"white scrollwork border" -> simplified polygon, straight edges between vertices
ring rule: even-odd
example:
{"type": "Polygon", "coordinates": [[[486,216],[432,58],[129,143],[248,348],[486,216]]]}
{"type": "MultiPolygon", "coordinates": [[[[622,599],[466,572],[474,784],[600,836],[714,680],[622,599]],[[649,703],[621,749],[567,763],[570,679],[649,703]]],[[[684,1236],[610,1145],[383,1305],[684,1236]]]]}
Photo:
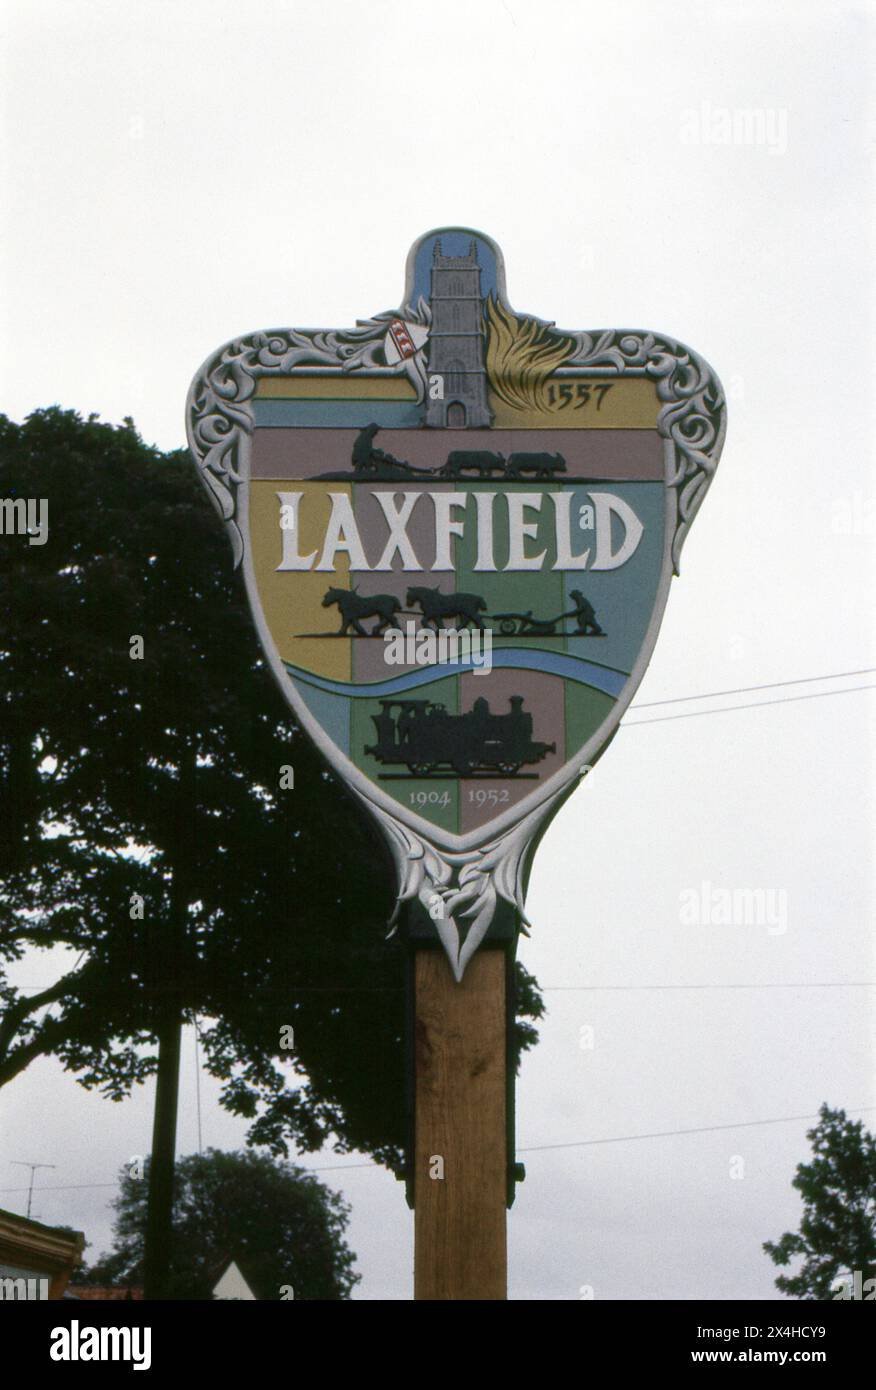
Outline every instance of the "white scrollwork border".
{"type": "Polygon", "coordinates": [[[338,369],[345,374],[357,373],[406,376],[415,388],[418,402],[424,400],[426,381],[424,353],[420,351],[390,368],[377,360],[392,320],[400,318],[427,328],[430,321],[429,305],[421,299],[417,305],[383,313],[346,331],[281,329],[255,333],[231,341],[205,363],[191,385],[187,403],[186,420],[188,442],[203,482],[228,530],[236,568],[243,558],[243,539],[237,520],[237,491],[243,480],[242,465],[244,449],[254,430],[253,398],[260,378],[272,375],[284,375],[298,368],[338,369]]]}
{"type": "Polygon", "coordinates": [[[713,369],[698,354],[677,340],[651,333],[609,330],[591,334],[575,333],[576,346],[567,364],[579,368],[611,368],[619,373],[634,372],[653,379],[661,405],[657,423],[658,432],[673,445],[675,466],[666,484],[678,490],[677,524],[672,543],[673,572],[678,575],[681,550],[718,465],[726,430],[726,405],[723,389],[713,369]]]}
{"type": "MultiPolygon", "coordinates": [[[[348,331],[272,330],[231,341],[205,364],[192,385],[187,406],[187,434],[204,483],[228,529],[236,567],[243,557],[243,540],[236,518],[236,492],[240,484],[242,447],[254,429],[253,397],[260,377],[286,374],[296,368],[335,368],[343,372],[407,376],[422,402],[427,384],[423,349],[391,368],[375,360],[391,321],[400,317],[427,327],[429,307],[422,299],[416,307],[382,313],[348,331]]],[[[650,333],[610,331],[573,334],[577,346],[566,362],[569,368],[612,369],[612,373],[644,375],[654,380],[661,405],[657,423],[658,432],[674,446],[675,467],[666,484],[678,490],[677,526],[672,543],[673,570],[679,573],[681,549],[718,465],[726,428],[725,394],[715,373],[698,354],[678,341],[650,333]]]]}
{"type": "MultiPolygon", "coordinates": [[[[427,382],[424,350],[387,367],[381,347],[394,318],[429,327],[429,305],[425,300],[377,315],[349,330],[273,330],[235,339],[209,358],[193,382],[187,404],[187,430],[190,447],[205,486],[229,532],[236,567],[244,556],[244,540],[238,521],[238,491],[245,479],[245,460],[254,425],[253,399],[260,378],[302,369],[407,376],[422,403],[427,382]]],[[[528,927],[524,906],[524,870],[526,851],[544,820],[577,779],[579,770],[571,766],[562,784],[503,831],[476,848],[458,851],[438,847],[423,831],[411,828],[369,795],[363,784],[352,788],[378,820],[393,853],[400,887],[392,930],[404,904],[416,898],[431,916],[457,981],[486,934],[499,897],[515,907],[524,930],[528,927]]],[[[726,429],[725,399],[718,377],[701,357],[679,341],[647,332],[609,330],[592,333],[572,333],[576,346],[564,365],[570,370],[651,377],[661,403],[656,427],[670,446],[666,485],[676,492],[675,527],[671,543],[672,571],[678,574],[681,549],[717,468],[726,429]]]]}

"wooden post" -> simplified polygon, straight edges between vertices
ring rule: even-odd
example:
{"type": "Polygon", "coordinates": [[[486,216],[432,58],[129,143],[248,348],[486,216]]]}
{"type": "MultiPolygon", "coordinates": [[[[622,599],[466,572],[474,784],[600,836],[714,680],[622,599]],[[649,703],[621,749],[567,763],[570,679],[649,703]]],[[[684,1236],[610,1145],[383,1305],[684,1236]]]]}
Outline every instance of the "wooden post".
{"type": "Polygon", "coordinates": [[[460,984],[454,980],[443,950],[416,950],[414,973],[415,1082],[414,1187],[415,1227],[415,1300],[504,1300],[507,1296],[506,1206],[508,1186],[506,986],[506,950],[483,948],[474,955],[460,984]]]}

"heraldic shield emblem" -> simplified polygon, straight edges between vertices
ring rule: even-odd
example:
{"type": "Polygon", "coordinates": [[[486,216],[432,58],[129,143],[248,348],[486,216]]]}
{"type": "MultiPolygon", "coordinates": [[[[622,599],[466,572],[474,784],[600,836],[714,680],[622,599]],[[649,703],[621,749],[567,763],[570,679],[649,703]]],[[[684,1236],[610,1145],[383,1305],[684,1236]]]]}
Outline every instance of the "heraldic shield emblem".
{"type": "Polygon", "coordinates": [[[399,870],[399,904],[416,903],[444,945],[457,980],[504,902],[526,923],[523,898],[532,847],[541,827],[608,744],[645,671],[688,529],[714,474],[726,429],[723,392],[713,371],[694,351],[661,334],[633,331],[572,331],[513,310],[507,301],[502,254],[490,237],[464,228],[444,228],[420,237],[409,254],[403,305],[344,330],[279,329],[234,340],[211,357],[192,383],[187,412],[189,443],[201,475],[228,528],[265,651],[297,719],[383,827],[399,870]]]}

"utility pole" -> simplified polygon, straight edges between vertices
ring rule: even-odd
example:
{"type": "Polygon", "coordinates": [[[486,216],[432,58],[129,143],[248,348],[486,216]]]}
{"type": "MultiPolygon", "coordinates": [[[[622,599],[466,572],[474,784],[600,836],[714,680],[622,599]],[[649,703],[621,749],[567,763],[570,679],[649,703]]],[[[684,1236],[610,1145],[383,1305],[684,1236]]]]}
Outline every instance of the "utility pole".
{"type": "Polygon", "coordinates": [[[165,1298],[172,1245],[172,1218],[182,1018],[178,1007],[169,1009],[159,1031],[159,1053],[150,1168],[144,1267],[144,1297],[147,1301],[165,1298]]]}
{"type": "Polygon", "coordinates": [[[23,1161],[12,1161],[13,1166],[26,1166],[31,1170],[29,1187],[28,1189],[27,1210],[26,1215],[28,1219],[31,1219],[32,1196],[34,1185],[34,1175],[36,1170],[41,1168],[54,1169],[58,1165],[42,1163],[31,1163],[23,1161]]]}
{"type": "Polygon", "coordinates": [[[183,1001],[180,986],[180,972],[186,937],[189,873],[193,843],[195,804],[195,745],[191,736],[180,755],[179,792],[177,799],[177,827],[173,838],[170,916],[161,933],[158,952],[159,970],[156,992],[159,1001],[158,1042],[159,1046],[144,1255],[144,1299],[151,1300],[167,1299],[172,1256],[172,1226],[183,1001]]]}

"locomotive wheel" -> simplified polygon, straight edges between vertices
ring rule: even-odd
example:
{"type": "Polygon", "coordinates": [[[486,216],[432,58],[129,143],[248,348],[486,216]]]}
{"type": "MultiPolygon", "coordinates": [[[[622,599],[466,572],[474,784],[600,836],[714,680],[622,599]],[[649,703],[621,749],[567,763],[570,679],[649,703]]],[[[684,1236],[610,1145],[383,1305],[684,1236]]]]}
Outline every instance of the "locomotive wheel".
{"type": "Polygon", "coordinates": [[[409,763],[408,766],[411,773],[416,776],[424,776],[429,774],[434,771],[435,765],[431,763],[409,763]]]}
{"type": "Polygon", "coordinates": [[[500,633],[503,635],[513,635],[516,631],[516,621],[509,619],[505,619],[500,622],[500,633]]]}
{"type": "Polygon", "coordinates": [[[513,776],[518,772],[521,765],[520,763],[515,763],[503,762],[498,765],[499,772],[504,775],[509,776],[513,776]]]}

